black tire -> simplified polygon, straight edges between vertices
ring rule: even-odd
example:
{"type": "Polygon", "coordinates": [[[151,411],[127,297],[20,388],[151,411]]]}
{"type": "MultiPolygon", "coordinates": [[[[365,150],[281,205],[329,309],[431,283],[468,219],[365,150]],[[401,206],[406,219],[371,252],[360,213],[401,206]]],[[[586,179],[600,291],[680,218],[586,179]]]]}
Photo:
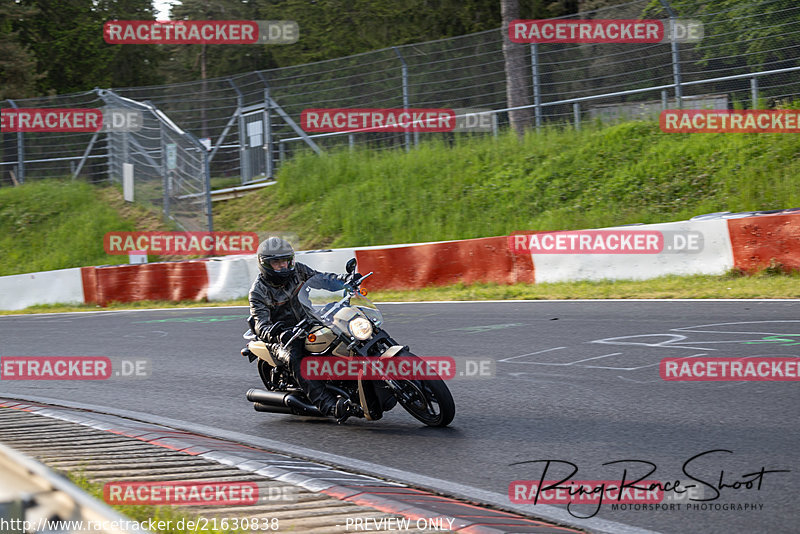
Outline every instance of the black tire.
{"type": "Polygon", "coordinates": [[[271,370],[274,368],[267,362],[259,358],[257,366],[259,375],[267,390],[272,391],[275,387],[271,380],[271,370]]]}
{"type": "MultiPolygon", "coordinates": [[[[408,397],[401,395],[395,395],[399,403],[415,418],[426,425],[434,427],[444,427],[451,423],[455,415],[455,404],[449,389],[442,379],[428,379],[426,380],[397,380],[396,382],[408,397]]],[[[404,350],[403,357],[417,357],[404,350]]]]}

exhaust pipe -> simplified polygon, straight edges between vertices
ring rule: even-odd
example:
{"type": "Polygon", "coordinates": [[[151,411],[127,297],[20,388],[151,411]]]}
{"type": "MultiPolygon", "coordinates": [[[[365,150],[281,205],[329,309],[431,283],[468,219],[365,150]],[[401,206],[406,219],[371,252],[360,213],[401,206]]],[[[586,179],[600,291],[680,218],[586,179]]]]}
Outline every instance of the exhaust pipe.
{"type": "Polygon", "coordinates": [[[253,388],[247,391],[246,398],[254,403],[254,409],[261,412],[282,413],[290,413],[296,415],[319,417],[325,416],[314,406],[305,402],[291,393],[283,392],[267,391],[253,388]]]}
{"type": "Polygon", "coordinates": [[[315,417],[325,417],[316,406],[307,403],[301,400],[292,394],[287,394],[285,401],[286,405],[291,409],[294,414],[315,417]]]}
{"type": "Polygon", "coordinates": [[[247,400],[273,406],[286,406],[285,398],[289,394],[285,392],[268,391],[255,388],[251,388],[246,395],[247,400]]]}
{"type": "Polygon", "coordinates": [[[253,402],[255,411],[260,412],[276,413],[287,414],[292,414],[291,409],[285,406],[274,406],[261,403],[257,402],[253,402]]]}

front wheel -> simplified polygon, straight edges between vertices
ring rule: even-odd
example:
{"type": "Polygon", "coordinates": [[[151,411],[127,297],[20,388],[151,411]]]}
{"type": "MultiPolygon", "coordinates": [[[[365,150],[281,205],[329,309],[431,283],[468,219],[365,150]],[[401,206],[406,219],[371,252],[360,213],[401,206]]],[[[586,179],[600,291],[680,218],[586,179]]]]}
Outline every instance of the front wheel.
{"type": "Polygon", "coordinates": [[[399,403],[416,419],[429,426],[440,427],[447,426],[453,420],[455,413],[455,405],[451,393],[442,379],[428,379],[426,380],[398,380],[394,382],[399,388],[395,395],[399,403]]]}

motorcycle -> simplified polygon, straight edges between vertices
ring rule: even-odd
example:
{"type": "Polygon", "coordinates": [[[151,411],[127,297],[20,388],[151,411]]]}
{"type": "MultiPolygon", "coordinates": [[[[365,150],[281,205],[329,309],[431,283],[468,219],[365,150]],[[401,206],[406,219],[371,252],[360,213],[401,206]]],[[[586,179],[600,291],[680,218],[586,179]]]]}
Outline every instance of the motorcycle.
{"type": "MultiPolygon", "coordinates": [[[[287,345],[302,336],[308,356],[369,362],[379,359],[383,363],[394,357],[420,364],[425,364],[405,346],[398,343],[383,329],[383,316],[359,286],[372,272],[352,282],[357,260],[351,259],[346,266],[351,282],[332,282],[328,276],[316,275],[304,283],[297,296],[305,315],[295,328],[287,345]]],[[[439,375],[432,371],[423,379],[404,378],[396,376],[382,375],[377,379],[359,373],[357,377],[331,377],[325,380],[325,385],[334,395],[346,398],[362,407],[366,419],[372,421],[381,419],[383,414],[399,404],[416,419],[429,426],[442,427],[451,423],[455,414],[455,405],[450,391],[439,375]]],[[[248,391],[246,397],[253,403],[255,411],[317,417],[325,417],[309,400],[286,365],[272,354],[266,344],[249,329],[243,336],[248,342],[242,353],[253,361],[258,361],[258,372],[266,390],[253,388],[248,391]]]]}

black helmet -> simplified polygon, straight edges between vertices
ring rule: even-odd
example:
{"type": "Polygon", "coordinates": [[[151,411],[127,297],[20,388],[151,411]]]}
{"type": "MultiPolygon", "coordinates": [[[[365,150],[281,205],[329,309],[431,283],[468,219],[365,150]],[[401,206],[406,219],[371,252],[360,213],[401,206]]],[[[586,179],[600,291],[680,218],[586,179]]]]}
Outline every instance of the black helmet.
{"type": "Polygon", "coordinates": [[[268,281],[278,285],[283,285],[288,281],[295,271],[294,250],[290,243],[285,240],[278,237],[271,237],[261,242],[257,250],[258,265],[261,272],[268,281]],[[270,263],[271,260],[288,260],[288,267],[277,271],[273,269],[270,263]]]}

